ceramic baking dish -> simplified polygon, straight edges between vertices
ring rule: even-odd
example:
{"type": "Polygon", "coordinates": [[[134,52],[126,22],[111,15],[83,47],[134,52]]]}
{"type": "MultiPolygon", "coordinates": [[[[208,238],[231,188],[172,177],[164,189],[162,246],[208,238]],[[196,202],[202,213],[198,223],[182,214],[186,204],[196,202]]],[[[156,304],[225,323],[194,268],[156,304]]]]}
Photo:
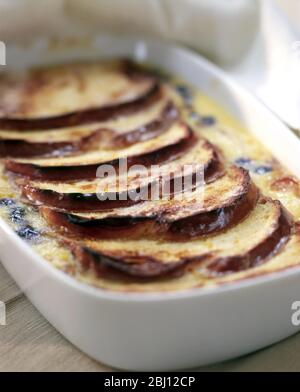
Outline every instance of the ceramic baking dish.
{"type": "MultiPolygon", "coordinates": [[[[293,301],[300,300],[300,266],[283,271],[222,286],[216,289],[194,289],[186,291],[165,293],[116,293],[93,288],[79,283],[43,260],[4,223],[0,220],[0,256],[2,263],[30,300],[52,325],[80,349],[95,359],[118,368],[136,370],[165,370],[189,368],[224,360],[245,354],[278,341],[298,331],[291,321],[293,301]]],[[[300,140],[257,100],[233,81],[221,70],[191,51],[160,42],[116,37],[102,37],[92,40],[89,44],[57,47],[49,49],[47,42],[40,42],[30,48],[8,48],[7,67],[22,67],[33,64],[49,63],[81,58],[118,57],[125,56],[148,62],[172,72],[201,89],[204,93],[218,102],[238,119],[261,140],[284,165],[297,176],[300,177],[300,140]]]]}

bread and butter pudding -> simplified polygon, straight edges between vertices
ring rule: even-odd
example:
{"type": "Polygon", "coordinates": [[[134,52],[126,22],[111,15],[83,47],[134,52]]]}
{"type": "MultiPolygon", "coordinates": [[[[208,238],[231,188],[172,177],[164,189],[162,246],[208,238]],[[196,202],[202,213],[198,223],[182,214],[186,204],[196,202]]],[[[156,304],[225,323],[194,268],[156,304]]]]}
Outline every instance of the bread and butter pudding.
{"type": "Polygon", "coordinates": [[[299,264],[300,234],[298,223],[300,216],[300,184],[251,134],[208,98],[175,77],[137,65],[126,59],[98,62],[65,64],[33,69],[17,74],[3,74],[0,79],[0,156],[1,160],[0,215],[25,240],[50,263],[78,280],[104,289],[123,291],[167,291],[219,285],[288,268],[299,264]],[[118,177],[107,175],[98,177],[97,172],[103,167],[113,169],[118,177]],[[175,191],[178,179],[190,179],[190,187],[175,191]],[[158,197],[149,197],[153,187],[158,189],[158,197]],[[121,160],[126,160],[126,173],[120,170],[121,160]],[[202,181],[200,188],[196,180],[201,171],[202,181]],[[166,195],[160,191],[166,184],[169,191],[166,195]]]}

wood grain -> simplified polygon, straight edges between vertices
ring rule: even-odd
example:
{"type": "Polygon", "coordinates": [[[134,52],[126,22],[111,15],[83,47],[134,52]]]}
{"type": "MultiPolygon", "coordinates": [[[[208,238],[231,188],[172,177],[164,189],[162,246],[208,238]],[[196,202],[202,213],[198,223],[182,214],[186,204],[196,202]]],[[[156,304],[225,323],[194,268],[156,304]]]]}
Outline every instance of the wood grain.
{"type": "Polygon", "coordinates": [[[1,301],[6,303],[13,299],[14,299],[22,294],[19,288],[18,287],[10,277],[2,265],[0,263],[0,299],[1,301]]]}
{"type": "Polygon", "coordinates": [[[7,326],[0,326],[0,371],[73,371],[82,372],[87,371],[92,372],[110,370],[104,366],[98,363],[89,358],[78,350],[54,329],[38,312],[30,303],[25,296],[21,296],[7,305],[7,326]]]}

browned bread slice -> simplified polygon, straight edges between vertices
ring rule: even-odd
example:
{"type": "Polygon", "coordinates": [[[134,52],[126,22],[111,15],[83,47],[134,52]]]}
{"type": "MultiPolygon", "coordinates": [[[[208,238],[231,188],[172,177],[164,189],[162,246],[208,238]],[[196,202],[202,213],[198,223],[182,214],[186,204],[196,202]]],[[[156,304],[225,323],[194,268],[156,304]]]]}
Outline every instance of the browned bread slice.
{"type": "Polygon", "coordinates": [[[243,169],[234,166],[229,168],[227,174],[218,180],[205,186],[198,187],[179,194],[175,194],[172,198],[167,197],[157,200],[150,200],[125,208],[114,208],[105,212],[73,213],[65,213],[46,207],[41,207],[40,211],[48,223],[63,234],[101,239],[108,238],[138,238],[147,237],[183,239],[215,233],[236,224],[246,217],[253,208],[257,200],[258,190],[252,183],[248,172],[243,169]]]}
{"type": "MultiPolygon", "coordinates": [[[[191,186],[195,186],[199,178],[207,183],[212,182],[224,174],[224,167],[217,150],[204,139],[198,139],[188,152],[176,160],[142,171],[138,170],[126,171],[121,175],[119,174],[87,181],[57,182],[32,181],[29,183],[21,179],[16,180],[22,189],[22,193],[32,204],[51,206],[62,210],[73,211],[100,211],[118,207],[127,207],[155,196],[158,187],[158,195],[162,195],[162,190],[167,191],[171,194],[175,192],[182,192],[182,186],[186,184],[186,179],[190,178],[191,186]],[[180,189],[176,188],[178,178],[180,189]]],[[[57,173],[62,176],[61,171],[57,173]]]]}
{"type": "MultiPolygon", "coordinates": [[[[48,139],[48,131],[44,134],[23,132],[23,135],[10,134],[6,135],[0,135],[0,158],[12,158],[45,157],[74,155],[80,153],[91,150],[106,148],[114,149],[129,146],[135,143],[149,140],[167,130],[178,117],[178,112],[171,102],[165,105],[158,117],[135,128],[124,132],[124,126],[119,128],[98,128],[97,130],[95,125],[91,126],[92,130],[87,127],[80,130],[74,130],[70,127],[70,132],[51,132],[48,139]]],[[[102,126],[97,123],[97,127],[102,126]]]]}
{"type": "Polygon", "coordinates": [[[178,242],[148,239],[138,240],[95,240],[85,239],[71,240],[63,239],[64,243],[71,248],[83,267],[87,269],[94,269],[100,277],[107,276],[122,276],[138,279],[153,279],[162,277],[175,272],[180,274],[187,270],[196,269],[205,276],[210,275],[217,276],[240,271],[254,267],[277,255],[282,249],[290,238],[292,227],[292,221],[290,216],[282,206],[280,202],[269,199],[261,198],[257,205],[247,218],[231,229],[212,237],[190,240],[186,242],[178,242]]]}
{"type": "Polygon", "coordinates": [[[99,149],[74,156],[33,159],[17,159],[6,162],[6,168],[13,173],[26,176],[32,179],[62,181],[71,181],[77,179],[95,179],[97,168],[102,164],[118,165],[121,158],[126,158],[128,167],[138,164],[148,166],[171,161],[179,157],[192,147],[195,142],[195,136],[189,127],[185,124],[181,122],[176,122],[165,132],[153,139],[134,144],[130,146],[118,149],[99,149]]]}
{"type": "Polygon", "coordinates": [[[75,137],[68,140],[56,142],[46,141],[37,142],[32,140],[29,141],[21,139],[0,139],[0,158],[11,158],[44,157],[69,156],[91,150],[98,146],[100,135],[98,131],[94,131],[84,136],[76,135],[75,137]]]}
{"type": "Polygon", "coordinates": [[[31,131],[0,130],[0,158],[20,158],[52,156],[60,156],[71,155],[93,149],[110,149],[123,148],[138,142],[145,141],[155,137],[168,129],[171,125],[179,116],[178,110],[165,93],[158,100],[145,109],[144,111],[122,116],[110,121],[93,123],[82,126],[69,127],[65,128],[45,130],[41,132],[31,131]]]}
{"type": "Polygon", "coordinates": [[[178,100],[177,96],[171,89],[164,85],[159,85],[158,93],[150,100],[144,102],[144,106],[132,111],[124,113],[120,113],[113,118],[103,121],[99,121],[88,123],[88,124],[68,126],[57,128],[57,127],[41,129],[30,129],[26,130],[10,129],[0,129],[0,138],[3,140],[15,140],[19,139],[27,141],[32,141],[41,142],[45,140],[49,140],[53,142],[59,142],[68,140],[70,137],[85,136],[94,131],[102,128],[114,130],[118,133],[126,133],[130,130],[137,129],[149,122],[153,121],[161,116],[165,108],[172,103],[175,106],[178,100]]]}
{"type": "Polygon", "coordinates": [[[35,165],[41,167],[85,166],[92,164],[99,164],[109,162],[123,158],[127,158],[138,155],[138,156],[153,152],[162,148],[172,146],[186,139],[190,136],[191,132],[187,125],[182,122],[176,122],[164,134],[160,135],[153,139],[144,142],[138,143],[123,149],[110,149],[104,150],[101,149],[83,154],[69,157],[62,157],[34,159],[17,159],[16,162],[35,165]]]}
{"type": "Polygon", "coordinates": [[[14,129],[27,130],[65,127],[106,120],[131,111],[135,112],[139,107],[144,108],[144,102],[158,92],[159,88],[155,79],[138,71],[130,62],[121,60],[96,63],[88,63],[66,64],[43,68],[33,69],[21,74],[11,74],[2,76],[0,82],[1,93],[0,104],[0,129],[14,129]]]}

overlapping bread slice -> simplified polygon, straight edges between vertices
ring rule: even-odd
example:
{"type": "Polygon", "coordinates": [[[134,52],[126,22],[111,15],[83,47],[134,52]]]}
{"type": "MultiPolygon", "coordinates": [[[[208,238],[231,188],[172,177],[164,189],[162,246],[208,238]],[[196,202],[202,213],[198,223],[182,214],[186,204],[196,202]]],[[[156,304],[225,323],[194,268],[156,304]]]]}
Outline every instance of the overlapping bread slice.
{"type": "Polygon", "coordinates": [[[178,242],[163,240],[144,239],[134,240],[94,240],[80,237],[76,240],[63,239],[64,243],[71,248],[76,258],[84,268],[94,270],[101,276],[118,277],[123,276],[132,277],[136,279],[150,279],[166,277],[173,273],[180,274],[188,270],[196,269],[204,275],[219,276],[229,273],[238,272],[259,265],[277,254],[290,238],[292,227],[291,218],[280,202],[261,197],[256,206],[251,212],[248,217],[235,226],[220,234],[210,237],[178,242]]]}
{"type": "Polygon", "coordinates": [[[115,149],[99,149],[72,156],[43,158],[37,159],[30,158],[26,159],[17,159],[6,162],[6,168],[13,173],[35,179],[46,181],[70,181],[84,179],[94,179],[96,176],[96,171],[100,164],[118,165],[118,161],[122,158],[126,158],[128,167],[138,164],[148,166],[173,160],[182,155],[189,149],[190,149],[195,141],[194,135],[187,125],[178,120],[170,126],[165,132],[152,139],[140,142],[123,148],[115,149]]]}
{"type": "Polygon", "coordinates": [[[32,69],[22,73],[3,75],[0,80],[1,94],[0,129],[27,130],[36,130],[56,128],[79,125],[99,121],[104,121],[129,112],[135,112],[137,108],[144,109],[144,101],[155,94],[159,88],[156,79],[137,70],[131,62],[124,60],[117,60],[104,62],[67,64],[57,65],[50,67],[32,69]]]}
{"type": "MultiPolygon", "coordinates": [[[[212,182],[224,174],[224,166],[218,150],[204,139],[200,138],[196,140],[192,139],[188,149],[181,151],[177,159],[168,161],[160,165],[152,166],[141,171],[140,166],[136,167],[132,166],[129,170],[125,169],[123,173],[116,171],[116,175],[95,179],[96,167],[94,171],[94,179],[90,180],[66,182],[62,181],[56,182],[33,181],[29,182],[17,181],[21,187],[23,195],[32,203],[39,205],[44,205],[67,211],[101,211],[119,207],[127,207],[142,202],[145,198],[156,197],[168,191],[169,195],[179,191],[175,187],[180,186],[179,192],[182,192],[182,186],[188,187],[187,179],[190,179],[190,187],[200,181],[208,183],[212,182]]],[[[154,154],[153,160],[149,159],[151,164],[161,159],[159,149],[154,154]]],[[[147,160],[142,155],[139,159],[139,163],[145,163],[149,166],[147,160]]],[[[68,174],[68,169],[65,173],[57,172],[59,176],[68,174]]],[[[133,157],[132,161],[137,162],[137,157],[133,157]]],[[[130,168],[130,160],[125,164],[130,168]]]]}
{"type": "Polygon", "coordinates": [[[157,104],[145,111],[144,121],[140,115],[122,116],[118,119],[111,121],[61,129],[54,129],[38,133],[30,131],[0,131],[0,157],[5,158],[16,158],[39,157],[74,155],[85,151],[99,148],[110,149],[115,149],[125,147],[141,141],[146,141],[160,134],[168,129],[178,116],[178,111],[171,101],[163,103],[165,105],[157,104]]]}
{"type": "Polygon", "coordinates": [[[226,174],[217,180],[207,185],[199,184],[194,188],[174,195],[171,199],[169,194],[157,200],[143,201],[133,206],[125,208],[113,208],[104,212],[72,213],[63,212],[47,207],[41,207],[40,211],[48,223],[59,231],[72,237],[81,236],[100,239],[109,238],[113,239],[118,238],[172,238],[179,241],[198,236],[207,235],[218,232],[235,224],[244,219],[255,206],[258,195],[257,189],[252,183],[248,172],[243,169],[234,166],[229,168],[226,174]]]}
{"type": "Polygon", "coordinates": [[[37,132],[37,130],[26,131],[14,130],[0,130],[0,157],[5,158],[17,158],[40,157],[73,155],[85,151],[99,148],[104,149],[115,149],[125,147],[135,143],[148,140],[166,131],[179,116],[178,110],[174,104],[166,88],[161,88],[160,93],[150,99],[144,102],[144,111],[139,110],[122,115],[122,113],[112,120],[94,122],[90,124],[61,128],[54,128],[37,132]]]}

